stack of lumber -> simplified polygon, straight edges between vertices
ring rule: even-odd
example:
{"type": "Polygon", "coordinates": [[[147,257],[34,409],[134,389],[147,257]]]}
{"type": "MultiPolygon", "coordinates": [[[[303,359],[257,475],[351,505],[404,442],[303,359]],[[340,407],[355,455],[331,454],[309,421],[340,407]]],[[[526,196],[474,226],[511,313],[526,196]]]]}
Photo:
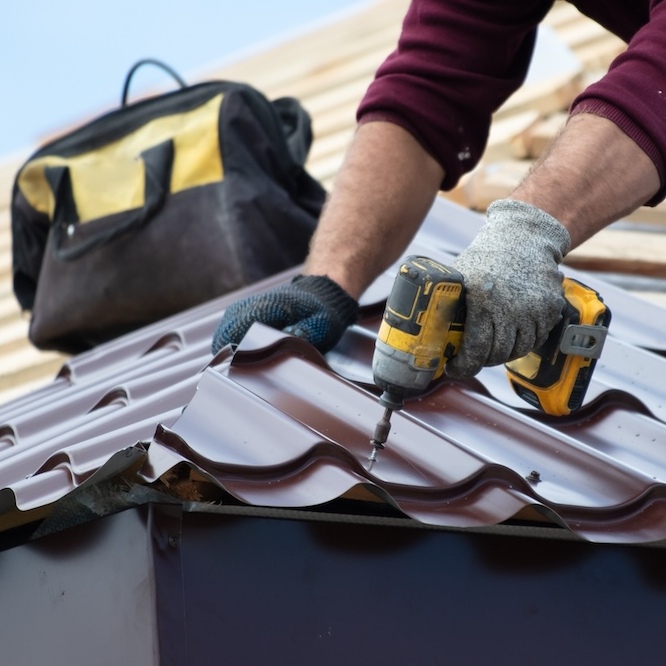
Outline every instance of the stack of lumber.
{"type": "MultiPolygon", "coordinates": [[[[377,67],[395,45],[409,0],[378,0],[361,5],[356,12],[233,62],[228,62],[205,69],[200,79],[219,78],[247,81],[272,98],[287,95],[298,97],[312,116],[315,137],[307,167],[330,190],[355,127],[355,110],[377,67]]],[[[495,115],[487,150],[479,166],[446,196],[466,207],[482,211],[493,199],[506,196],[545,149],[564,123],[569,104],[586,85],[602,75],[615,56],[625,48],[625,44],[580,14],[570,3],[556,2],[545,23],[572,55],[578,65],[531,82],[512,97],[495,115]]],[[[33,349],[27,339],[27,317],[21,314],[11,291],[10,223],[9,202],[13,177],[27,154],[0,161],[0,403],[51,381],[66,357],[33,349]]],[[[666,277],[666,264],[660,260],[666,247],[666,207],[642,209],[621,227],[608,229],[570,254],[568,262],[606,272],[666,277]]],[[[659,300],[662,295],[652,290],[647,296],[659,300]]]]}

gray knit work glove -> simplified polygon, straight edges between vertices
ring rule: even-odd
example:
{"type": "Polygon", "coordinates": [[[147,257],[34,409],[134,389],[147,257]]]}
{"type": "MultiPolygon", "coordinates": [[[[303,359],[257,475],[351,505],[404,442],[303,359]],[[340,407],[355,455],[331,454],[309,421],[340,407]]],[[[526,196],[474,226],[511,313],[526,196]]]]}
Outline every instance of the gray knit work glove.
{"type": "Polygon", "coordinates": [[[334,281],[324,276],[307,276],[299,275],[294,278],[290,284],[281,286],[273,290],[238,301],[227,308],[213,337],[212,350],[215,355],[225,344],[239,344],[253,323],[259,322],[305,339],[323,353],[335,346],[348,326],[357,319],[358,303],[334,281]]]}
{"type": "Polygon", "coordinates": [[[459,353],[446,366],[446,375],[459,378],[470,377],[476,374],[485,366],[497,365],[522,356],[544,343],[552,329],[560,321],[565,303],[562,290],[563,275],[557,268],[571,245],[569,233],[557,220],[539,208],[519,201],[504,199],[492,203],[487,212],[487,221],[468,248],[459,255],[454,265],[464,278],[466,298],[465,332],[459,353]]]}

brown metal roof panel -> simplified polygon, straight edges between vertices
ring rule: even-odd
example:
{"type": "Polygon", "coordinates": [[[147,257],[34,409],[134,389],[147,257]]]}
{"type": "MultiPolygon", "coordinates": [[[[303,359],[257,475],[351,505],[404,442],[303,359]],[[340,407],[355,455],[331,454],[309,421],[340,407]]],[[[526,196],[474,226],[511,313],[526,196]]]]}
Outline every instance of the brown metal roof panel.
{"type": "Polygon", "coordinates": [[[0,488],[12,488],[14,484],[43,471],[65,464],[72,470],[72,475],[84,478],[96,470],[105,460],[118,451],[133,445],[142,440],[150,440],[154,433],[156,422],[170,423],[180,415],[182,401],[174,405],[164,405],[161,411],[149,415],[137,413],[137,410],[114,410],[91,423],[72,428],[70,432],[65,432],[29,446],[23,446],[4,451],[0,461],[0,488]]]}
{"type": "Polygon", "coordinates": [[[150,479],[162,474],[179,461],[191,461],[216,478],[223,488],[245,503],[273,507],[309,507],[335,500],[356,486],[369,484],[408,514],[427,523],[468,526],[500,522],[512,516],[525,504],[501,493],[488,504],[483,493],[475,492],[474,483],[466,483],[468,475],[473,479],[482,469],[481,462],[459,450],[454,466],[465,477],[461,482],[450,475],[449,485],[430,470],[429,464],[418,463],[419,452],[439,439],[435,433],[420,433],[420,446],[414,446],[407,459],[402,459],[399,446],[394,446],[383,464],[392,468],[394,481],[379,481],[366,469],[369,446],[366,431],[345,422],[345,431],[354,441],[346,440],[344,445],[328,439],[309,425],[282,413],[213,371],[204,374],[197,395],[171,432],[161,428],[149,451],[150,479]],[[218,420],[211,422],[210,407],[223,401],[231,410],[218,420]],[[425,502],[420,496],[419,487],[428,496],[425,502]],[[253,413],[252,425],[248,424],[247,413],[253,413]],[[172,449],[172,456],[166,455],[163,448],[172,449]],[[472,502],[470,493],[478,495],[472,502]],[[463,493],[465,498],[461,506],[460,497],[463,493]]]}
{"type": "MultiPolygon", "coordinates": [[[[666,463],[658,451],[640,461],[635,457],[626,462],[590,445],[595,437],[608,444],[601,433],[613,428],[617,410],[612,405],[582,417],[583,429],[572,419],[568,433],[516,412],[475,389],[475,383],[442,382],[424,397],[410,402],[394,418],[389,443],[372,469],[368,464],[370,419],[378,409],[375,396],[329,372],[320,356],[307,345],[264,327],[255,325],[223,375],[211,369],[204,372],[195,397],[169,434],[162,429],[147,454],[153,468],[147,478],[156,478],[179,460],[190,461],[217,479],[225,489],[247,503],[274,506],[310,506],[333,500],[359,484],[369,484],[411,517],[436,525],[467,526],[500,522],[513,516],[528,504],[542,507],[579,534],[598,541],[654,540],[666,537],[666,517],[653,510],[661,505],[665,493],[666,463]],[[164,455],[160,447],[175,448],[177,456],[164,455]],[[640,522],[649,515],[647,528],[640,522]]],[[[634,435],[666,442],[666,424],[625,410],[621,422],[634,435]]]]}
{"type": "Polygon", "coordinates": [[[125,368],[124,373],[114,366],[110,366],[107,374],[92,381],[62,384],[49,394],[40,395],[31,410],[29,402],[24,403],[11,418],[5,421],[5,427],[10,428],[22,446],[29,447],[39,442],[52,439],[62,433],[69,433],[87,423],[99,421],[105,413],[131,403],[135,407],[153,398],[157,392],[176,386],[181,382],[195,383],[196,375],[206,364],[197,356],[192,359],[188,353],[164,357],[136,359],[132,367],[125,368]]]}
{"type": "MultiPolygon", "coordinates": [[[[133,446],[140,440],[150,441],[159,422],[170,424],[176,419],[193,394],[199,374],[211,358],[207,339],[205,353],[202,345],[187,347],[154,345],[146,352],[135,345],[128,345],[134,354],[128,353],[125,340],[107,345],[108,357],[106,366],[98,361],[105,356],[99,348],[71,360],[74,369],[81,360],[86,372],[64,371],[49,387],[4,405],[0,413],[0,487],[17,491],[19,508],[50,502],[51,497],[62,497],[91,475],[118,451],[133,446]],[[66,469],[68,474],[53,473],[57,469],[66,469]],[[62,486],[53,485],[56,478],[62,481],[62,486]]],[[[162,323],[163,329],[157,332],[157,338],[171,337],[162,323]]]]}
{"type": "MultiPolygon", "coordinates": [[[[201,357],[201,351],[196,344],[187,345],[182,338],[181,332],[173,327],[173,323],[164,319],[158,329],[153,325],[145,329],[140,329],[141,335],[132,334],[130,339],[119,338],[103,345],[107,351],[97,348],[69,359],[62,369],[59,375],[67,377],[73,384],[94,381],[114,381],[114,377],[126,378],[145,374],[151,370],[150,365],[154,364],[157,369],[161,366],[167,367],[176,359],[188,358],[201,357]]],[[[191,312],[190,316],[193,322],[199,322],[198,312],[191,312]]]]}
{"type": "Polygon", "coordinates": [[[598,361],[593,378],[598,384],[602,384],[609,390],[620,390],[626,400],[635,399],[645,406],[655,418],[666,421],[666,385],[664,381],[666,374],[666,357],[649,352],[612,337],[607,339],[602,356],[598,361]]]}
{"type": "MultiPolygon", "coordinates": [[[[524,506],[534,505],[580,534],[596,540],[649,540],[663,537],[662,519],[654,512],[664,491],[664,460],[657,443],[666,440],[663,422],[663,358],[638,348],[617,336],[616,317],[584,407],[574,418],[552,420],[534,411],[514,395],[501,368],[484,369],[476,379],[465,382],[442,381],[394,417],[389,446],[372,470],[368,470],[369,434],[380,412],[370,370],[374,339],[395,270],[393,266],[364,294],[361,319],[325,359],[305,343],[265,327],[255,326],[234,358],[225,350],[208,370],[210,339],[224,307],[238,298],[288,281],[298,268],[153,325],[71,359],[52,385],[0,408],[0,487],[18,490],[19,506],[36,506],[68,493],[119,452],[160,432],[151,446],[145,476],[152,479],[184,460],[211,474],[230,492],[250,503],[303,506],[329,501],[358,485],[369,487],[413,517],[437,524],[464,525],[488,524],[508,519],[524,506]],[[173,451],[166,445],[172,440],[179,443],[173,451]]],[[[412,248],[450,262],[453,255],[438,250],[427,229],[418,235],[412,248]]],[[[624,320],[637,322],[644,304],[627,293],[624,320]]],[[[448,220],[460,226],[471,213],[458,210],[448,220]]],[[[663,311],[653,305],[652,323],[661,321],[663,311]]],[[[447,227],[440,228],[440,237],[447,237],[447,227]]]]}
{"type": "MultiPolygon", "coordinates": [[[[363,449],[366,449],[367,445],[367,428],[369,427],[367,422],[367,418],[362,418],[362,426],[363,432],[361,438],[363,449]]],[[[108,421],[105,425],[105,427],[108,426],[110,430],[116,430],[115,435],[120,435],[120,424],[114,420],[116,415],[114,411],[114,416],[112,420],[108,421]]],[[[368,347],[367,342],[371,338],[367,336],[364,336],[364,347],[366,347],[366,356],[365,360],[366,370],[366,374],[368,371],[368,366],[371,347],[368,347]]],[[[108,455],[109,453],[114,451],[118,448],[117,444],[110,448],[105,448],[107,444],[102,445],[102,454],[100,460],[103,459],[104,455],[108,455]]],[[[151,417],[147,424],[148,436],[150,436],[152,427],[156,421],[151,417]]],[[[260,384],[264,383],[267,375],[263,372],[254,379],[258,379],[260,384]]],[[[87,439],[83,441],[80,445],[83,451],[85,451],[86,447],[90,445],[87,439]]],[[[371,406],[369,407],[369,411],[377,408],[374,397],[370,399],[373,401],[371,406]]],[[[284,379],[278,382],[277,389],[279,393],[282,389],[284,379]]],[[[409,455],[414,455],[413,448],[414,447],[410,447],[409,451],[409,455]]],[[[307,386],[307,382],[303,382],[300,380],[296,383],[303,384],[304,387],[307,386]]],[[[298,378],[300,376],[300,371],[297,367],[295,370],[298,378]]],[[[519,467],[514,461],[509,464],[514,466],[514,468],[519,467]]],[[[163,415],[155,414],[155,419],[159,418],[159,416],[165,416],[163,415]]],[[[168,422],[163,417],[161,422],[166,422],[168,426],[168,422]]],[[[398,415],[398,422],[400,422],[401,415],[398,415]]],[[[314,383],[318,386],[320,385],[319,381],[314,383]]],[[[290,340],[292,339],[287,338],[288,342],[294,342],[290,340]]],[[[275,400],[274,396],[269,399],[271,400],[275,400]]],[[[325,404],[324,406],[319,408],[327,409],[326,408],[325,404]]],[[[128,442],[123,442],[123,445],[127,445],[128,442]]],[[[312,405],[308,405],[308,409],[310,409],[312,405]]],[[[367,411],[364,408],[362,411],[363,412],[367,411]]],[[[270,435],[274,437],[274,432],[270,435]]],[[[560,426],[563,423],[558,422],[560,426]]],[[[123,415],[127,415],[126,411],[123,415]]],[[[644,442],[648,440],[644,438],[644,442]]],[[[141,437],[136,437],[137,440],[141,437]]],[[[505,446],[502,446],[503,451],[505,446]]],[[[92,465],[93,470],[95,465],[92,465]]],[[[335,427],[339,430],[338,426],[335,427]]],[[[326,393],[324,391],[324,396],[326,393]]],[[[61,443],[57,443],[58,445],[61,443]]],[[[626,421],[625,426],[626,428],[626,421]]]]}
{"type": "Polygon", "coordinates": [[[67,390],[60,391],[54,412],[47,415],[50,428],[43,425],[45,416],[33,415],[33,422],[19,424],[18,432],[23,429],[31,431],[30,435],[17,436],[9,427],[5,428],[5,440],[12,444],[0,449],[0,488],[12,489],[16,496],[14,505],[21,510],[50,503],[54,497],[61,498],[82,483],[102,467],[115,454],[141,442],[151,441],[158,423],[169,425],[177,419],[195,391],[200,363],[189,362],[168,373],[163,371],[160,390],[149,390],[156,378],[149,373],[134,383],[112,389],[97,385],[88,386],[86,391],[79,390],[87,409],[72,409],[76,401],[67,402],[67,390]],[[103,388],[106,392],[100,398],[98,394],[103,388]],[[90,402],[96,402],[93,407],[88,409],[90,402]]]}

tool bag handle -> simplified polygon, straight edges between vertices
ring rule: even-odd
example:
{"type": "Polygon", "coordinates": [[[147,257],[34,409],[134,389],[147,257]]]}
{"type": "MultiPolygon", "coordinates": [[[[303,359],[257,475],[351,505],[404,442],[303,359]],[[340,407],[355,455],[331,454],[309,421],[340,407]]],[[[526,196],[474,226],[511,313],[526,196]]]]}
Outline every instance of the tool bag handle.
{"type": "Polygon", "coordinates": [[[144,205],[125,214],[122,220],[102,227],[88,226],[95,225],[95,220],[80,225],[72,189],[69,167],[64,166],[45,168],[45,175],[54,195],[56,203],[52,225],[54,257],[62,261],[72,261],[97,248],[147,223],[164,204],[169,189],[174,152],[173,141],[168,140],[141,153],[140,157],[144,163],[145,180],[144,189],[144,205]]]}
{"type": "Polygon", "coordinates": [[[187,85],[183,78],[173,69],[165,63],[156,59],[146,58],[138,61],[131,67],[126,76],[123,87],[121,97],[121,106],[123,107],[127,106],[130,85],[133,77],[138,69],[146,65],[153,65],[163,70],[171,76],[181,88],[186,88],[187,85]]]}

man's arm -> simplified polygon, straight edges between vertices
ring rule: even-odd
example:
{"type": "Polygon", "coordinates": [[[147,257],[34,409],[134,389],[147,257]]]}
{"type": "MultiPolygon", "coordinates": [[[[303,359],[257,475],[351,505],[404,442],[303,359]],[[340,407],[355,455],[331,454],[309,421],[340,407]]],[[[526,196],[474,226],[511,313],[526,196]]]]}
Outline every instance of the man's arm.
{"type": "MultiPolygon", "coordinates": [[[[356,299],[378,274],[397,259],[416,232],[429,208],[443,178],[443,169],[408,132],[391,123],[373,122],[359,128],[314,237],[304,273],[314,275],[327,275],[356,299]]],[[[510,198],[536,206],[556,218],[569,231],[572,248],[578,245],[612,222],[631,212],[651,198],[660,188],[659,176],[652,160],[610,120],[591,114],[580,114],[572,117],[546,156],[536,165],[510,198]]]]}
{"type": "Polygon", "coordinates": [[[465,333],[459,354],[447,364],[446,371],[452,377],[467,377],[475,375],[486,365],[496,365],[524,355],[544,342],[549,332],[561,317],[564,302],[561,292],[562,275],[558,266],[570,249],[649,200],[660,190],[660,179],[655,164],[640,147],[612,122],[596,115],[582,113],[572,117],[545,157],[533,169],[508,199],[492,203],[488,210],[487,222],[472,243],[456,260],[455,265],[465,278],[467,305],[465,333]]]}
{"type": "Polygon", "coordinates": [[[331,348],[357,316],[358,297],[376,276],[399,257],[421,223],[439,188],[452,189],[461,174],[471,169],[482,155],[493,111],[520,85],[527,71],[539,20],[544,16],[553,0],[530,0],[490,3],[485,0],[412,0],[406,17],[398,46],[378,72],[357,113],[360,125],[320,222],[302,275],[274,290],[239,301],[226,310],[214,335],[212,350],[216,353],[223,345],[238,344],[253,323],[258,322],[302,336],[323,352],[331,348]]]}
{"type": "Polygon", "coordinates": [[[312,275],[326,275],[357,299],[377,275],[397,259],[411,240],[432,204],[444,176],[443,169],[407,131],[392,123],[378,121],[364,124],[359,127],[340,171],[330,199],[325,208],[312,241],[310,252],[303,272],[312,275]]]}
{"type": "MultiPolygon", "coordinates": [[[[381,67],[358,112],[361,123],[316,232],[304,271],[292,284],[228,308],[216,334],[213,349],[239,341],[255,320],[303,336],[324,352],[331,348],[356,316],[357,299],[374,277],[399,257],[418,228],[438,189],[452,187],[463,172],[470,170],[481,156],[492,112],[521,84],[531,54],[536,26],[553,2],[549,0],[530,0],[509,2],[413,0],[403,26],[400,45],[381,67]]],[[[651,199],[651,204],[662,198],[666,171],[666,126],[663,121],[666,51],[663,47],[666,0],[651,5],[650,25],[636,35],[625,57],[620,56],[608,77],[579,97],[568,125],[551,150],[510,197],[489,207],[486,225],[455,262],[465,278],[467,298],[466,331],[459,355],[446,366],[449,374],[465,377],[475,375],[484,365],[494,365],[522,355],[544,341],[561,316],[563,301],[559,264],[568,251],[605,226],[651,199]]]]}
{"type": "Polygon", "coordinates": [[[395,124],[376,121],[362,124],[357,131],[338,176],[332,195],[320,219],[303,272],[289,284],[232,304],[226,311],[213,337],[212,348],[214,354],[227,344],[238,344],[253,323],[260,322],[305,338],[323,352],[334,346],[347,328],[355,320],[358,307],[357,299],[374,278],[398,258],[417,230],[432,203],[444,176],[444,171],[411,134],[395,124]]]}
{"type": "Polygon", "coordinates": [[[596,115],[582,113],[571,117],[562,132],[544,158],[538,162],[518,188],[509,197],[534,205],[553,216],[568,230],[571,237],[571,246],[575,247],[609,224],[632,212],[654,196],[660,188],[659,174],[653,162],[642,149],[610,120],[596,115]]]}

